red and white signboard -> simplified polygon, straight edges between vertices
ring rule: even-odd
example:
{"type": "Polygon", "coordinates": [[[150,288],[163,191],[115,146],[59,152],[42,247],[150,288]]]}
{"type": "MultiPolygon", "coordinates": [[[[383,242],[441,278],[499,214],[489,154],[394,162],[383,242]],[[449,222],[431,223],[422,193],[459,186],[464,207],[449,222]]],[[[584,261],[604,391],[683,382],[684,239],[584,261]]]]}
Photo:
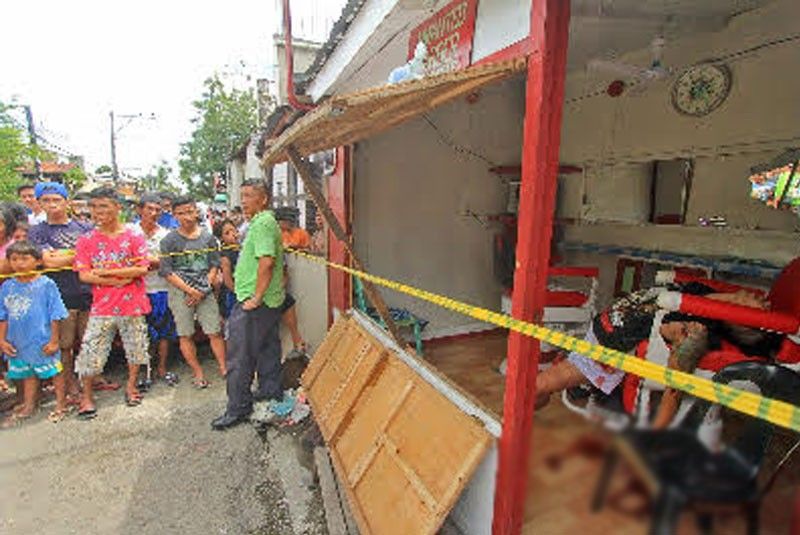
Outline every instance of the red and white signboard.
{"type": "Polygon", "coordinates": [[[416,28],[410,34],[408,59],[412,58],[418,42],[423,41],[427,47],[426,74],[431,75],[460,69],[470,65],[473,38],[477,6],[477,0],[454,0],[416,28]]]}

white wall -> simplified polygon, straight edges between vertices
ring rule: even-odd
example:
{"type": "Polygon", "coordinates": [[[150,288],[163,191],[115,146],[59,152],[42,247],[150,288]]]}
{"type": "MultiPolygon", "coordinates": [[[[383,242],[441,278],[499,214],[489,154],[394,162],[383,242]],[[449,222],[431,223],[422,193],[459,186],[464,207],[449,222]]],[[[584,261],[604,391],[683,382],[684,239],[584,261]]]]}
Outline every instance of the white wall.
{"type": "MultiPolygon", "coordinates": [[[[495,228],[485,228],[473,218],[465,215],[467,209],[481,214],[502,212],[505,205],[505,187],[499,178],[488,171],[490,164],[474,157],[458,153],[443,142],[422,117],[358,144],[354,159],[354,236],[356,249],[370,273],[391,278],[493,309],[499,309],[500,289],[493,276],[492,243],[495,228]]],[[[520,159],[524,88],[521,81],[514,80],[482,89],[481,99],[472,106],[459,99],[430,113],[430,117],[444,135],[459,145],[471,148],[496,164],[517,164],[520,159]]],[[[386,292],[389,305],[406,307],[432,322],[429,331],[445,331],[472,323],[469,319],[407,297],[386,292]]]]}
{"type": "Polygon", "coordinates": [[[239,193],[245,176],[245,166],[243,161],[236,159],[228,161],[228,185],[227,189],[228,197],[228,206],[231,208],[240,205],[239,193]]]}
{"type": "MultiPolygon", "coordinates": [[[[287,263],[289,275],[289,291],[297,302],[296,308],[299,330],[313,353],[319,346],[327,333],[328,323],[327,288],[327,268],[323,265],[304,258],[288,255],[287,263]]],[[[292,349],[292,340],[287,328],[283,324],[281,328],[282,347],[284,355],[292,349]]]]}
{"type": "MultiPolygon", "coordinates": [[[[762,50],[754,54],[727,62],[733,73],[733,86],[730,95],[720,108],[703,118],[684,117],[673,110],[670,100],[671,83],[661,82],[651,85],[641,94],[630,94],[614,99],[605,95],[570,101],[604,86],[603,78],[581,72],[568,76],[562,135],[561,160],[587,168],[584,187],[569,187],[572,198],[564,201],[574,208],[576,196],[587,192],[587,200],[598,204],[584,208],[585,214],[617,220],[640,221],[645,208],[635,203],[620,207],[634,198],[650,203],[640,191],[649,189],[635,179],[637,164],[682,157],[695,158],[694,183],[689,202],[687,224],[696,224],[699,216],[724,215],[733,227],[791,231],[798,228],[798,217],[786,212],[777,212],[749,198],[748,168],[772,157],[787,147],[800,145],[800,68],[800,45],[795,42],[762,50]],[[628,201],[617,200],[625,195],[628,201]]],[[[790,0],[781,0],[763,9],[734,18],[725,30],[678,41],[668,41],[664,59],[665,66],[679,69],[701,61],[749,48],[773,39],[796,33],[796,21],[800,15],[800,3],[790,0]]],[[[649,51],[644,51],[624,57],[627,62],[647,64],[649,51]]]]}
{"type": "MultiPolygon", "coordinates": [[[[444,0],[432,1],[429,9],[418,8],[430,2],[386,0],[368,0],[354,20],[344,39],[338,46],[309,89],[314,100],[319,100],[324,94],[343,93],[386,84],[389,75],[393,69],[407,62],[409,37],[412,30],[448,3],[444,0]]],[[[529,34],[531,0],[479,0],[476,18],[472,62],[478,61],[522,39],[529,34]]]]}
{"type": "Polygon", "coordinates": [[[585,197],[586,204],[582,215],[584,219],[591,220],[640,222],[646,222],[649,217],[652,176],[652,169],[649,163],[635,163],[610,167],[589,168],[585,175],[586,182],[585,197]]]}
{"type": "Polygon", "coordinates": [[[473,43],[472,62],[477,61],[486,57],[497,51],[507,47],[528,36],[530,32],[531,0],[480,0],[478,5],[473,43]]]}

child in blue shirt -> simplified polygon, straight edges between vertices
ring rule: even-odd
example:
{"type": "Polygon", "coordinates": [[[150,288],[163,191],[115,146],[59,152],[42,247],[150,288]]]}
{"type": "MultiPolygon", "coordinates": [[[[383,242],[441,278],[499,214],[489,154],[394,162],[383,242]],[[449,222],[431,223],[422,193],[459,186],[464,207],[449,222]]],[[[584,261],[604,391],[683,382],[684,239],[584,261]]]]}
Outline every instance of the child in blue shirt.
{"type": "Polygon", "coordinates": [[[40,380],[52,379],[56,396],[56,407],[49,417],[52,422],[59,422],[67,413],[65,386],[59,348],[59,322],[67,317],[67,311],[63,303],[57,286],[52,280],[35,272],[41,263],[42,256],[40,250],[29,241],[18,241],[7,247],[6,257],[15,276],[0,285],[0,350],[8,361],[7,378],[16,382],[22,390],[23,404],[3,421],[0,427],[5,428],[14,426],[33,415],[36,409],[40,380]]]}

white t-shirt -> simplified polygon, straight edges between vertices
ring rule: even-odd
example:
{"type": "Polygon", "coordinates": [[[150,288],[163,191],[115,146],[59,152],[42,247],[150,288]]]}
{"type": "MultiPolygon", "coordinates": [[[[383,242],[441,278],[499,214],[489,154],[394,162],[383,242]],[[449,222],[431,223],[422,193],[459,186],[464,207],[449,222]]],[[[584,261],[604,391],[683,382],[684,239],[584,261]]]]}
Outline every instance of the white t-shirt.
{"type": "Polygon", "coordinates": [[[47,222],[47,216],[44,211],[40,211],[38,214],[30,213],[28,215],[28,223],[30,227],[43,222],[47,222]]]}
{"type": "MultiPolygon", "coordinates": [[[[160,242],[169,232],[169,230],[157,224],[155,232],[149,237],[142,228],[140,222],[128,224],[128,228],[141,235],[145,238],[148,254],[152,256],[158,256],[160,253],[160,242]]],[[[169,284],[165,279],[158,274],[158,269],[150,272],[145,276],[146,289],[147,293],[155,293],[168,290],[169,284]]]]}

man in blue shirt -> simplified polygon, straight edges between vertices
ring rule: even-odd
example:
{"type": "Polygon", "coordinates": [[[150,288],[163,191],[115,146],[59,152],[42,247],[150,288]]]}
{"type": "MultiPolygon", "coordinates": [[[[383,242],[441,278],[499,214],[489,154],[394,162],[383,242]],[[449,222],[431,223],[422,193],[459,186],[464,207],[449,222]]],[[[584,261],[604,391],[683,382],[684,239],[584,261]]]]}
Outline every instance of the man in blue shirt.
{"type": "Polygon", "coordinates": [[[172,215],[172,207],[175,197],[171,192],[161,192],[159,195],[161,199],[162,212],[157,222],[161,226],[169,230],[176,229],[180,226],[178,220],[172,215]]]}

